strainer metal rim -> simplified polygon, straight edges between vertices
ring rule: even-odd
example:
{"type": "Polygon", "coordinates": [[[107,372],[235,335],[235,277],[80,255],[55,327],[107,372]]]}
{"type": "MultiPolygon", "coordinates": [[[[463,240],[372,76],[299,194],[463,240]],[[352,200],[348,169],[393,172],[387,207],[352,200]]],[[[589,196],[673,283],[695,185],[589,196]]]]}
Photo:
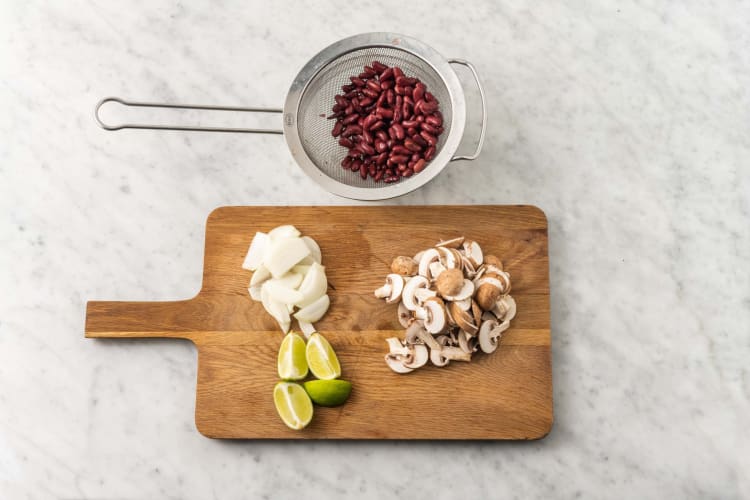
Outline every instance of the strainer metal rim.
{"type": "Polygon", "coordinates": [[[446,58],[431,47],[414,38],[399,34],[386,32],[376,32],[356,35],[341,40],[327,47],[314,56],[299,72],[292,83],[285,102],[283,113],[284,136],[290,151],[297,163],[309,177],[331,193],[347,198],[367,201],[388,199],[406,194],[424,185],[438,175],[448,164],[453,157],[462,139],[465,125],[466,111],[464,92],[458,77],[446,58]],[[384,184],[380,187],[368,188],[347,185],[324,174],[309,157],[301,141],[297,124],[300,103],[307,87],[319,72],[335,59],[353,51],[376,47],[383,47],[405,51],[419,58],[432,67],[442,80],[448,93],[451,107],[451,122],[448,135],[440,151],[423,172],[393,184],[384,184]]]}

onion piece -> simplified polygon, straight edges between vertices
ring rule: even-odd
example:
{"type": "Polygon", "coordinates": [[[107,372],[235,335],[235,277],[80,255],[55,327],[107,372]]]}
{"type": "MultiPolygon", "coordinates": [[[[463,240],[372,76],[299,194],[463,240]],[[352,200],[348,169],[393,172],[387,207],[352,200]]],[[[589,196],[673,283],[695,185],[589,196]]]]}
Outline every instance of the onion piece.
{"type": "Polygon", "coordinates": [[[263,263],[275,278],[279,278],[297,264],[304,258],[310,255],[310,250],[301,238],[285,238],[272,241],[267,250],[263,263]]]}
{"type": "Polygon", "coordinates": [[[265,266],[261,265],[257,267],[257,268],[253,274],[250,283],[250,287],[260,286],[262,283],[271,278],[271,274],[265,266]]]}
{"type": "Polygon", "coordinates": [[[268,292],[267,283],[261,287],[261,300],[265,309],[278,323],[283,332],[286,333],[290,327],[291,321],[290,315],[285,304],[273,299],[268,292]]]}
{"type": "Polygon", "coordinates": [[[285,287],[293,289],[297,289],[301,283],[303,279],[303,275],[296,273],[292,272],[288,272],[279,278],[275,278],[270,280],[279,284],[285,287]]]}
{"type": "Polygon", "coordinates": [[[307,245],[310,250],[310,255],[313,260],[319,264],[323,263],[322,262],[322,256],[321,251],[319,246],[315,240],[308,236],[304,236],[301,238],[306,245],[307,245]]]}
{"type": "Polygon", "coordinates": [[[262,289],[265,289],[270,298],[281,303],[285,306],[288,304],[293,305],[304,299],[304,295],[301,292],[289,287],[285,286],[278,281],[280,280],[269,280],[262,285],[262,289]]]}
{"type": "Polygon", "coordinates": [[[306,339],[310,337],[312,334],[316,332],[315,326],[312,323],[304,321],[298,320],[298,322],[300,329],[305,336],[306,339]]]}
{"type": "Polygon", "coordinates": [[[261,301],[261,286],[259,285],[255,285],[257,286],[252,286],[248,288],[249,293],[252,299],[256,301],[261,301]]]}
{"type": "Polygon", "coordinates": [[[294,314],[294,317],[299,320],[312,323],[321,319],[326,312],[330,304],[330,299],[328,295],[324,295],[316,300],[294,314]]]}
{"type": "Polygon", "coordinates": [[[283,225],[275,228],[268,233],[268,235],[272,241],[287,238],[296,238],[301,235],[300,231],[292,225],[283,225]]]}
{"type": "Polygon", "coordinates": [[[298,307],[303,308],[327,293],[327,279],[325,273],[325,267],[319,264],[314,263],[300,285],[297,290],[302,293],[303,297],[300,301],[294,302],[298,307]]]}
{"type": "Polygon", "coordinates": [[[309,271],[311,267],[312,262],[311,264],[299,264],[294,266],[291,271],[292,272],[302,275],[304,277],[309,271]]]}
{"type": "Polygon", "coordinates": [[[270,242],[269,235],[257,231],[251,243],[241,268],[243,268],[254,272],[262,263],[264,259],[266,250],[270,242]]]}

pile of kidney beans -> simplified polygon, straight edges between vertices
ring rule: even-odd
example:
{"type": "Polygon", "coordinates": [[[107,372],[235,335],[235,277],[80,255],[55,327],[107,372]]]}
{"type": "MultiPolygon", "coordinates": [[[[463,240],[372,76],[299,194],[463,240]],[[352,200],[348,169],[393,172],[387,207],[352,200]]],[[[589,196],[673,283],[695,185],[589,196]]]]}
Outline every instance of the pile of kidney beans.
{"type": "Polygon", "coordinates": [[[434,157],[439,136],[443,131],[443,117],[439,110],[439,103],[419,79],[406,76],[399,67],[391,67],[374,60],[359,76],[350,76],[351,83],[341,87],[343,93],[335,96],[335,102],[329,119],[336,119],[331,135],[339,138],[339,144],[349,150],[341,164],[344,169],[358,172],[363,180],[369,176],[376,182],[394,183],[403,177],[409,177],[424,170],[428,162],[434,157]]]}

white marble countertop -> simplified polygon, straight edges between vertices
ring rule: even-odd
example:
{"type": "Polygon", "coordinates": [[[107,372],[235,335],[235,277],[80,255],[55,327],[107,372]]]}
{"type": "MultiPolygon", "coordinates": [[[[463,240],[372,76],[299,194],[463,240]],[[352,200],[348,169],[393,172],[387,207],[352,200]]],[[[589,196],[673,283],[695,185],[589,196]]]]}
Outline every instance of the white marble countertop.
{"type": "Polygon", "coordinates": [[[129,499],[158,498],[554,498],[750,498],[750,372],[750,37],[750,9],[743,2],[576,2],[569,5],[483,2],[437,7],[425,2],[310,2],[55,2],[10,0],[0,6],[0,343],[0,498],[129,499]],[[295,165],[281,137],[139,131],[105,132],[95,125],[91,108],[103,97],[278,107],[298,69],[318,50],[347,35],[380,30],[407,33],[426,42],[446,56],[467,58],[477,65],[488,89],[490,125],[481,159],[453,164],[424,189],[387,203],[410,204],[465,203],[536,204],[549,216],[555,424],[547,439],[523,443],[359,442],[225,442],[204,438],[193,426],[196,350],[186,341],[93,341],[83,339],[85,302],[92,299],[164,300],[191,297],[200,286],[204,222],[216,206],[252,204],[347,204],[309,181],[295,165]]]}

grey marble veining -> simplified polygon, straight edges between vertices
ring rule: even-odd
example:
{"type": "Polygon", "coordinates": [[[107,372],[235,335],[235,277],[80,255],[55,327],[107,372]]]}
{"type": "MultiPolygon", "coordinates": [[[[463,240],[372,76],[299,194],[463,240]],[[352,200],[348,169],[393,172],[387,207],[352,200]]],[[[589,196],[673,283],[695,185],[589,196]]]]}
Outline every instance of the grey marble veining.
{"type": "MultiPolygon", "coordinates": [[[[479,1],[462,6],[386,0],[374,3],[328,2],[194,2],[10,1],[0,4],[0,496],[4,498],[450,498],[750,498],[750,373],[750,36],[750,8],[744,2],[574,2],[569,5],[479,1]],[[192,296],[199,289],[205,216],[216,206],[251,204],[346,204],[308,180],[294,164],[281,137],[137,131],[103,132],[92,120],[92,106],[102,97],[280,107],[296,71],[318,50],[344,36],[374,30],[403,32],[423,40],[445,55],[472,60],[487,85],[490,115],[486,146],[479,161],[454,163],[422,190],[387,203],[522,203],[539,205],[549,216],[552,305],[555,426],[547,439],[526,443],[327,443],[222,442],[203,438],[193,426],[196,351],[189,343],[160,341],[94,342],[83,338],[84,307],[88,299],[168,300],[192,296]]],[[[466,134],[476,134],[476,115],[466,134]]]]}

